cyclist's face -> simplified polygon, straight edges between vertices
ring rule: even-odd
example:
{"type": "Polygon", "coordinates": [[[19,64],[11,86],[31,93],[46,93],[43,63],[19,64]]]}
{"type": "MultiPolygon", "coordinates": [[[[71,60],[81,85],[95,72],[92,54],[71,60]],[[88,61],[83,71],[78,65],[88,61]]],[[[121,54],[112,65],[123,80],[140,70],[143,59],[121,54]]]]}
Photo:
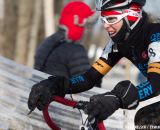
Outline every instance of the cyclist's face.
{"type": "Polygon", "coordinates": [[[108,24],[105,22],[104,21],[103,25],[105,29],[108,33],[110,37],[112,37],[116,35],[119,31],[121,28],[123,24],[123,20],[120,20],[120,21],[114,24],[108,24]]]}

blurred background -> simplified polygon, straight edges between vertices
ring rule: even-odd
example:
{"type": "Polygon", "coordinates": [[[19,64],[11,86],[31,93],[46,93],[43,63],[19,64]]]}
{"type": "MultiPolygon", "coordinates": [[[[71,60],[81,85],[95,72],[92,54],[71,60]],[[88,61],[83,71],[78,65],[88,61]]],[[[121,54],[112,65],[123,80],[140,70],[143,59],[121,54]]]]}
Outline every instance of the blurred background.
{"type": "MultiPolygon", "coordinates": [[[[31,67],[33,66],[34,58],[35,51],[40,42],[47,36],[51,35],[52,33],[56,31],[57,27],[58,20],[61,10],[65,4],[72,0],[0,0],[0,54],[17,62],[31,67]]],[[[88,52],[91,62],[97,58],[100,54],[108,38],[106,33],[102,28],[98,20],[92,24],[92,25],[88,27],[87,33],[83,39],[83,43],[88,52]]],[[[160,4],[160,0],[147,0],[147,3],[144,9],[154,15],[159,17],[159,10],[158,5],[160,4]]],[[[93,0],[82,0],[89,5],[94,9],[94,4],[93,0]]]]}
{"type": "MultiPolygon", "coordinates": [[[[34,58],[35,51],[40,42],[47,36],[51,35],[52,34],[56,31],[60,12],[64,5],[70,1],[71,0],[0,0],[0,54],[17,62],[28,66],[33,66],[34,58]]],[[[93,32],[93,28],[91,28],[87,30],[91,32],[90,33],[86,33],[90,35],[90,37],[86,36],[83,38],[83,42],[86,48],[88,48],[93,39],[91,38],[95,37],[91,34],[94,33],[98,33],[97,32],[93,32]]],[[[95,3],[90,0],[85,0],[85,2],[94,8],[93,4],[95,3]]],[[[96,42],[97,46],[99,43],[97,40],[96,42]]],[[[89,54],[92,55],[94,54],[89,54]]]]}
{"type": "MultiPolygon", "coordinates": [[[[57,29],[58,21],[61,10],[65,4],[71,1],[76,1],[74,0],[0,0],[0,55],[15,61],[18,63],[29,66],[29,67],[33,67],[35,51],[43,39],[48,36],[54,33],[57,29]]],[[[90,59],[90,64],[94,61],[100,56],[103,49],[109,39],[108,35],[103,29],[99,20],[92,22],[85,31],[85,34],[82,40],[81,44],[83,44],[87,51],[90,59]]],[[[137,83],[137,75],[139,75],[139,71],[126,59],[122,59],[119,64],[114,67],[104,78],[102,85],[103,88],[111,89],[120,81],[124,79],[130,79],[133,83],[137,83]]],[[[26,81],[21,79],[21,77],[25,77],[24,79],[28,76],[32,72],[26,68],[20,67],[16,65],[12,68],[9,61],[8,68],[4,65],[0,67],[1,76],[0,77],[4,80],[3,78],[9,76],[16,79],[18,74],[20,79],[19,81],[21,85],[27,87],[24,89],[23,87],[24,95],[27,97],[26,92],[25,92],[27,88],[31,87],[30,82],[25,83],[26,81]],[[14,76],[9,74],[14,71],[14,76]],[[23,68],[21,72],[16,70],[23,68]],[[5,66],[8,69],[4,70],[5,66]],[[8,71],[10,73],[4,73],[8,71]],[[24,74],[25,71],[28,74],[24,74]]],[[[147,0],[147,4],[144,8],[156,22],[160,22],[160,10],[159,6],[160,4],[160,0],[147,0]]],[[[90,6],[93,10],[95,9],[94,4],[94,0],[82,0],[90,6]]],[[[135,112],[131,111],[128,115],[132,120],[132,123],[127,126],[133,126],[133,118],[135,112]]],[[[7,87],[5,85],[1,85],[1,95],[3,95],[3,92],[7,87]]],[[[124,127],[128,121],[127,117],[127,121],[124,119],[123,123],[124,127]]],[[[41,73],[35,72],[39,77],[39,75],[44,76],[41,73]]],[[[2,99],[8,99],[5,97],[1,96],[2,99]]],[[[4,113],[4,117],[6,113],[2,111],[0,114],[4,113]]],[[[13,82],[10,79],[6,82],[13,82]]],[[[127,115],[127,112],[125,110],[124,115],[127,115]]],[[[2,104],[1,108],[4,106],[1,102],[0,104],[2,104]]],[[[11,89],[13,86],[11,83],[11,89]]],[[[25,111],[27,108],[25,105],[25,111]]],[[[12,94],[6,94],[9,95],[14,95],[12,94]]],[[[10,63],[13,65],[15,63],[10,63]]],[[[125,128],[127,130],[131,130],[129,129],[125,128]]],[[[4,91],[5,92],[9,92],[8,91],[4,91]]],[[[27,102],[27,98],[25,99],[27,102]]],[[[16,109],[19,110],[19,108],[16,109]]],[[[26,129],[29,130],[29,128],[26,129]]]]}

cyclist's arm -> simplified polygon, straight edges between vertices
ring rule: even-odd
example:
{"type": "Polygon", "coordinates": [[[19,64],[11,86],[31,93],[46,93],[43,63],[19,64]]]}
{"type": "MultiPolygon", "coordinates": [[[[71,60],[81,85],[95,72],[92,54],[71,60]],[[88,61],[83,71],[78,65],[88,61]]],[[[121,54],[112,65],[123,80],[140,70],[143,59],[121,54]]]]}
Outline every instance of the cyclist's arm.
{"type": "Polygon", "coordinates": [[[104,60],[105,59],[100,58],[99,60],[94,63],[90,69],[83,74],[70,78],[70,83],[67,88],[66,87],[65,93],[70,94],[70,93],[74,94],[72,93],[77,93],[85,91],[91,89],[97,82],[98,81],[111,69],[111,66],[108,65],[104,60]]]}
{"type": "Polygon", "coordinates": [[[111,68],[120,60],[121,56],[119,53],[120,52],[113,52],[112,46],[113,45],[109,43],[105,48],[103,52],[101,57],[94,63],[90,69],[83,74],[75,77],[70,78],[70,83],[66,89],[65,87],[65,93],[69,94],[72,93],[77,93],[85,91],[91,89],[104,75],[108,73],[111,68]]]}
{"type": "Polygon", "coordinates": [[[154,96],[160,93],[160,43],[158,42],[152,42],[149,46],[148,50],[149,60],[148,65],[148,69],[147,73],[148,73],[147,79],[149,79],[145,82],[142,82],[141,84],[136,87],[138,87],[138,91],[140,100],[145,100],[154,96]]]}

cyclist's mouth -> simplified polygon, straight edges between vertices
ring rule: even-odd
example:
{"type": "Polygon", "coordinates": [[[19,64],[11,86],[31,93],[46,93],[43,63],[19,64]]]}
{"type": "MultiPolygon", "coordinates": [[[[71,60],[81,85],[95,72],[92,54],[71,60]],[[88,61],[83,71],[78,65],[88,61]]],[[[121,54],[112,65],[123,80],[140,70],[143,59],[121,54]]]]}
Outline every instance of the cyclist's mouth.
{"type": "Polygon", "coordinates": [[[108,32],[109,36],[112,37],[116,35],[116,32],[108,32]]]}

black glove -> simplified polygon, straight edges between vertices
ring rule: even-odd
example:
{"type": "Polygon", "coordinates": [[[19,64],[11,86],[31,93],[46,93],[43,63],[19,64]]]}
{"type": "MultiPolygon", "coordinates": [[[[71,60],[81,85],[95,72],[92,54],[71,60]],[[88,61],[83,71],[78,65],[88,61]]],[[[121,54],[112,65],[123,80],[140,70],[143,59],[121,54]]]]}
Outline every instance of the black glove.
{"type": "Polygon", "coordinates": [[[121,103],[121,107],[119,108],[128,109],[134,109],[138,106],[139,102],[138,89],[128,80],[124,80],[126,81],[122,81],[117,84],[111,92],[118,97],[121,103]]]}
{"type": "Polygon", "coordinates": [[[86,114],[90,115],[88,116],[88,120],[91,121],[95,118],[98,122],[106,119],[117,110],[120,106],[119,100],[114,94],[113,96],[111,92],[108,92],[104,94],[95,95],[90,98],[90,102],[88,104],[85,109],[86,114]]]}
{"type": "Polygon", "coordinates": [[[29,95],[28,103],[28,107],[30,110],[34,110],[36,107],[40,110],[43,110],[45,105],[51,101],[55,95],[64,96],[65,94],[65,89],[64,89],[69,83],[69,81],[63,77],[57,76],[58,77],[51,76],[47,79],[43,80],[40,82],[34,85],[33,86],[29,95]]]}
{"type": "Polygon", "coordinates": [[[85,111],[89,116],[88,118],[90,122],[93,118],[95,118],[99,121],[101,121],[107,119],[108,117],[109,116],[114,113],[114,111],[118,109],[118,108],[129,109],[135,109],[138,105],[139,104],[138,91],[137,89],[130,81],[126,80],[127,81],[123,81],[119,82],[111,92],[108,92],[104,94],[96,95],[90,98],[90,102],[89,103],[86,107],[85,111]]]}

